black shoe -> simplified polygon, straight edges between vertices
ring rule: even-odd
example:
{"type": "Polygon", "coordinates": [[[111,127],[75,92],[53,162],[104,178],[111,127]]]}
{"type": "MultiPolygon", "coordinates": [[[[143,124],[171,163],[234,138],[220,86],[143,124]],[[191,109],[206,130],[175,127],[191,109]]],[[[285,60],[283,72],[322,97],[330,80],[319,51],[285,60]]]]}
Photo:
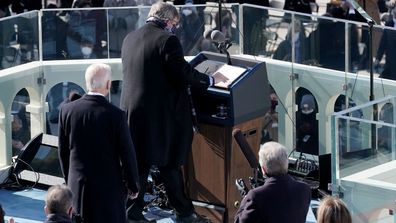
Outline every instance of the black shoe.
{"type": "Polygon", "coordinates": [[[133,220],[129,219],[128,222],[131,223],[154,223],[157,221],[155,220],[146,220],[148,219],[142,220],[133,220]]]}
{"type": "Polygon", "coordinates": [[[210,220],[199,215],[195,213],[194,213],[189,216],[183,217],[176,215],[176,222],[179,223],[211,223],[211,221],[210,220]]]}
{"type": "Polygon", "coordinates": [[[138,214],[134,213],[133,215],[129,213],[128,214],[128,219],[129,223],[154,223],[157,221],[155,220],[150,220],[146,219],[142,213],[138,214]]]}

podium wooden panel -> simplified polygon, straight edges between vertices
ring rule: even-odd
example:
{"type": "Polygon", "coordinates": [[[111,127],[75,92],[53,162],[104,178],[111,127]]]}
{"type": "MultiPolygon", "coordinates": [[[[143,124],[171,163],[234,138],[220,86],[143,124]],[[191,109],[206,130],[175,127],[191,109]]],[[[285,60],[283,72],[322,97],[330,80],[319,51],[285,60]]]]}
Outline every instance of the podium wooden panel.
{"type": "Polygon", "coordinates": [[[232,135],[233,128],[238,128],[243,132],[248,142],[253,149],[253,153],[258,157],[260,134],[263,118],[260,117],[255,119],[238,124],[234,126],[222,126],[210,124],[203,124],[199,125],[199,133],[195,134],[189,163],[186,167],[186,186],[188,194],[191,199],[210,205],[206,207],[196,207],[197,212],[208,217],[214,222],[233,222],[241,197],[235,185],[235,180],[242,177],[249,187],[249,182],[248,177],[253,175],[253,171],[250,167],[249,164],[232,135]]]}

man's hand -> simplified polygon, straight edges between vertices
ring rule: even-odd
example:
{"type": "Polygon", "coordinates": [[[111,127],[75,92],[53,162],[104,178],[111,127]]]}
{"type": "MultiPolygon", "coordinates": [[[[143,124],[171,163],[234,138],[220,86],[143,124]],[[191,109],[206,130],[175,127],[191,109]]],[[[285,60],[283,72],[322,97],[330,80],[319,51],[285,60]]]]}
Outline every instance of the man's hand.
{"type": "Polygon", "coordinates": [[[137,198],[139,193],[139,192],[134,193],[134,192],[129,191],[128,194],[129,199],[131,199],[132,200],[137,198]]]}
{"type": "Polygon", "coordinates": [[[217,72],[212,76],[214,79],[215,84],[222,82],[226,83],[229,79],[225,76],[219,72],[217,72]]]}

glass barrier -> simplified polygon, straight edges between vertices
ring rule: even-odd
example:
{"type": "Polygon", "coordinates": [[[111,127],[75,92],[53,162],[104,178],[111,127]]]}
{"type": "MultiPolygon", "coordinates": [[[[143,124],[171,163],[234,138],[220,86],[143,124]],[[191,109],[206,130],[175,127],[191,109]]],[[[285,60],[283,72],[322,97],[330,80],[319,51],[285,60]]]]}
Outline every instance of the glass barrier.
{"type": "Polygon", "coordinates": [[[351,211],[353,216],[353,222],[380,222],[383,220],[392,220],[395,218],[390,212],[395,210],[394,205],[394,199],[396,195],[396,178],[395,174],[396,162],[396,126],[394,122],[396,113],[395,109],[396,97],[389,96],[382,99],[344,110],[333,114],[332,119],[332,125],[334,132],[332,139],[333,144],[332,157],[333,169],[332,173],[333,193],[339,194],[347,204],[351,211]]]}
{"type": "MultiPolygon", "coordinates": [[[[176,34],[180,39],[186,56],[192,56],[202,51],[208,51],[219,52],[218,45],[202,35],[212,30],[221,30],[229,41],[227,46],[230,54],[238,54],[242,53],[332,69],[366,75],[370,75],[370,30],[367,24],[339,19],[328,14],[325,16],[309,15],[253,5],[223,4],[221,16],[223,23],[219,26],[218,3],[209,3],[205,5],[177,6],[182,17],[176,34]]],[[[38,22],[41,21],[42,31],[42,52],[43,60],[102,58],[119,58],[123,39],[127,33],[144,25],[151,6],[140,5],[135,7],[109,8],[98,9],[76,8],[66,10],[44,9],[41,16],[35,11],[0,19],[0,26],[3,30],[0,36],[0,49],[1,69],[14,66],[39,59],[39,47],[38,22]]],[[[390,79],[396,79],[392,74],[396,72],[394,51],[396,30],[386,27],[374,25],[372,32],[372,47],[373,73],[375,77],[382,77],[390,79]]]]}
{"type": "Polygon", "coordinates": [[[268,24],[272,23],[275,24],[280,21],[278,16],[271,20],[272,16],[270,16],[268,10],[265,8],[254,6],[243,6],[242,9],[242,23],[241,21],[243,27],[241,35],[243,47],[243,53],[255,56],[266,55],[267,50],[267,44],[268,40],[272,38],[269,33],[265,31],[268,24]]]}
{"type": "Polygon", "coordinates": [[[38,17],[38,13],[39,12],[35,11],[25,13],[14,16],[7,17],[0,19],[0,70],[16,66],[22,64],[30,62],[39,60],[39,49],[38,42],[39,44],[38,17]]]}
{"type": "Polygon", "coordinates": [[[186,7],[180,7],[181,21],[181,25],[178,30],[177,34],[182,43],[182,45],[186,55],[192,56],[202,51],[220,52],[222,45],[220,44],[224,44],[230,54],[239,54],[240,52],[239,36],[241,32],[239,25],[239,4],[222,4],[221,15],[219,12],[218,4],[210,2],[206,5],[201,5],[196,7],[197,15],[198,16],[194,25],[192,21],[188,16],[185,16],[186,7]],[[216,43],[213,39],[211,34],[215,30],[221,31],[227,41],[222,43],[216,43]],[[196,27],[195,29],[191,29],[191,27],[196,27]],[[221,18],[221,25],[219,25],[220,21],[221,18]],[[192,42],[188,40],[192,40],[192,42]]]}
{"type": "Polygon", "coordinates": [[[141,21],[139,21],[139,18],[147,18],[148,10],[150,8],[129,8],[125,9],[108,9],[107,11],[109,35],[108,37],[109,53],[108,51],[109,58],[121,58],[121,48],[123,40],[128,33],[136,29],[142,25],[141,21]]]}
{"type": "MultiPolygon", "coordinates": [[[[49,45],[47,41],[44,40],[56,40],[56,59],[88,59],[107,58],[109,50],[108,51],[107,24],[107,15],[105,9],[96,9],[92,10],[84,8],[60,11],[43,11],[43,18],[52,17],[52,19],[43,20],[42,28],[43,26],[43,46],[49,45]],[[45,27],[52,27],[52,25],[44,23],[45,22],[55,21],[59,23],[57,28],[61,29],[57,32],[45,33],[44,30],[45,27]],[[60,58],[57,57],[60,53],[60,58]]],[[[54,54],[53,50],[48,50],[43,47],[43,58],[47,58],[54,54]]]]}

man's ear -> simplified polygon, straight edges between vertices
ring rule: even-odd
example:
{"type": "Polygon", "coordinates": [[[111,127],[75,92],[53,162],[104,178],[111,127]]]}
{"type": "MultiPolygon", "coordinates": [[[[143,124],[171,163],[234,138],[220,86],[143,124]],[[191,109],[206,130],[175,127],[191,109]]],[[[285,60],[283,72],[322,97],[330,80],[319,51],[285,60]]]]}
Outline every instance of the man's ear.
{"type": "Polygon", "coordinates": [[[71,206],[68,211],[68,214],[71,219],[72,217],[73,211],[73,207],[71,206]]]}
{"type": "Polygon", "coordinates": [[[46,215],[50,214],[49,211],[48,207],[47,206],[46,204],[44,207],[44,211],[46,215]]]}
{"type": "Polygon", "coordinates": [[[264,167],[261,167],[261,172],[262,170],[263,175],[266,175],[266,172],[264,167]]]}
{"type": "Polygon", "coordinates": [[[112,83],[112,81],[110,80],[108,80],[106,86],[107,84],[107,90],[109,90],[110,91],[112,83]]]}

